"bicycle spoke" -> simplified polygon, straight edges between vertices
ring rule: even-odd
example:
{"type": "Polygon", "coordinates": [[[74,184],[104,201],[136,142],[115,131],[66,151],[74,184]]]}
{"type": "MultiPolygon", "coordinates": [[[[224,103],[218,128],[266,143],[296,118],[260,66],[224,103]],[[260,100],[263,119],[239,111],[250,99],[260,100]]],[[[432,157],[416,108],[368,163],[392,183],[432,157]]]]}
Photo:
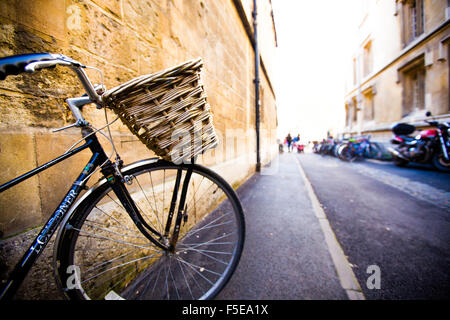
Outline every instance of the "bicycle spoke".
{"type": "MultiPolygon", "coordinates": [[[[132,176],[135,184],[130,186],[124,184],[131,196],[135,206],[146,222],[156,230],[165,230],[166,220],[169,216],[169,207],[166,208],[166,199],[177,199],[173,213],[177,215],[180,209],[184,209],[179,232],[179,241],[173,251],[164,250],[152,243],[139,231],[131,220],[124,206],[108,186],[93,197],[94,203],[81,207],[91,211],[82,213],[82,218],[69,220],[64,229],[68,236],[66,240],[69,253],[60,261],[67,261],[80,267],[81,277],[81,288],[78,294],[82,298],[99,299],[103,298],[146,299],[193,299],[214,297],[228,280],[236,265],[236,256],[240,254],[240,242],[243,238],[239,229],[242,224],[239,220],[242,213],[236,211],[239,206],[233,197],[231,187],[223,188],[224,182],[219,183],[213,178],[195,168],[188,185],[184,208],[179,208],[182,188],[178,188],[177,195],[173,194],[176,181],[175,175],[180,176],[180,186],[184,184],[188,168],[167,164],[160,168],[152,163],[143,168],[135,167],[125,174],[132,176]]],[[[170,235],[174,232],[173,222],[169,229],[170,235]]]]}
{"type": "Polygon", "coordinates": [[[166,269],[165,282],[166,291],[167,295],[167,300],[169,300],[170,296],[168,284],[168,273],[169,273],[168,269],[166,269]]]}
{"type": "MultiPolygon", "coordinates": [[[[150,250],[152,250],[151,247],[146,247],[139,244],[132,243],[114,239],[101,236],[78,229],[74,228],[74,230],[76,230],[83,236],[88,236],[92,238],[102,239],[103,240],[107,240],[135,247],[150,250]]],[[[155,251],[157,250],[152,249],[155,251]]]]}
{"type": "Polygon", "coordinates": [[[192,250],[198,252],[205,252],[218,254],[225,255],[231,255],[232,253],[233,252],[223,251],[208,250],[204,249],[197,249],[193,247],[188,247],[184,249],[187,251],[192,250]]]}
{"type": "MultiPolygon", "coordinates": [[[[153,225],[152,223],[152,227],[156,230],[158,230],[161,234],[162,228],[162,224],[160,220],[159,220],[157,207],[155,199],[155,208],[152,206],[139,181],[137,177],[135,177],[135,179],[143,194],[148,203],[153,211],[155,216],[156,216],[157,221],[159,224],[161,228],[160,230],[153,225]]],[[[147,215],[143,210],[139,208],[141,212],[147,216],[147,215]]],[[[152,220],[150,219],[149,219],[150,221],[152,220]]]]}
{"type": "MultiPolygon", "coordinates": [[[[188,209],[191,208],[190,205],[192,202],[193,200],[195,203],[195,199],[196,197],[195,196],[199,190],[201,185],[203,182],[205,178],[204,176],[203,176],[198,186],[197,187],[197,188],[194,193],[194,195],[190,201],[187,206],[188,209]]],[[[195,213],[195,210],[194,211],[195,213]]]]}
{"type": "MultiPolygon", "coordinates": [[[[201,246],[207,244],[215,244],[213,245],[217,244],[213,241],[217,240],[222,239],[231,235],[235,234],[235,232],[232,233],[223,235],[214,239],[212,239],[206,242],[190,246],[192,247],[196,247],[201,246]]],[[[181,243],[184,245],[187,245],[185,244],[181,243]]]]}
{"type": "MultiPolygon", "coordinates": [[[[155,215],[158,216],[158,212],[159,212],[157,208],[157,203],[154,188],[153,181],[151,173],[151,171],[150,170],[149,174],[152,187],[153,197],[155,201],[155,206],[156,210],[155,211],[155,215]]],[[[160,234],[163,234],[164,229],[163,224],[162,222],[158,220],[160,224],[161,228],[160,230],[160,234]]],[[[164,216],[164,203],[161,211],[161,215],[164,216]]]]}
{"type": "MultiPolygon", "coordinates": [[[[187,264],[186,269],[187,271],[190,276],[191,279],[195,281],[194,282],[198,288],[202,291],[204,291],[204,289],[197,280],[194,275],[192,271],[192,270],[197,271],[194,269],[192,269],[192,267],[188,265],[187,264]],[[187,267],[191,268],[189,269],[191,270],[187,270],[187,267]],[[191,272],[188,272],[189,271],[191,272]]],[[[177,259],[179,262],[181,265],[181,261],[177,259]]]]}
{"type": "MultiPolygon", "coordinates": [[[[117,226],[112,226],[112,227],[123,230],[129,231],[133,233],[136,233],[136,230],[133,230],[129,228],[122,226],[123,223],[116,221],[121,225],[117,226]]],[[[87,220],[85,221],[95,224],[103,225],[104,226],[108,226],[108,224],[100,222],[87,220]]],[[[145,237],[141,236],[134,235],[134,237],[139,238],[146,239],[145,237]]]]}
{"type": "Polygon", "coordinates": [[[210,255],[206,254],[203,250],[199,250],[194,248],[188,248],[188,250],[190,250],[200,253],[200,254],[209,258],[215,261],[223,264],[225,265],[229,264],[226,262],[213,257],[210,255]]]}
{"type": "MultiPolygon", "coordinates": [[[[203,192],[201,196],[197,199],[197,202],[200,202],[201,198],[202,200],[203,198],[211,188],[211,187],[215,185],[214,183],[210,183],[212,184],[204,191],[203,192]]],[[[188,210],[193,209],[190,207],[188,207],[188,210]]],[[[195,198],[194,201],[195,203],[195,198]]],[[[192,204],[192,199],[191,202],[192,204]]]]}
{"type": "Polygon", "coordinates": [[[109,282],[113,279],[125,273],[125,275],[117,281],[116,280],[116,284],[111,287],[107,288],[100,296],[104,299],[108,292],[110,292],[120,284],[122,280],[126,278],[129,274],[132,274],[134,270],[134,266],[130,266],[130,267],[122,271],[117,274],[115,274],[111,277],[100,282],[98,284],[102,285],[103,284],[109,282]]]}
{"type": "Polygon", "coordinates": [[[181,262],[177,259],[176,259],[181,271],[187,287],[189,292],[192,299],[194,299],[194,295],[193,294],[185,273],[183,267],[182,269],[181,262]]]}
{"type": "Polygon", "coordinates": [[[213,285],[213,282],[212,282],[203,275],[202,272],[205,271],[209,272],[215,275],[219,276],[222,275],[218,273],[209,269],[192,264],[179,257],[176,259],[187,265],[204,279],[212,285],[213,285]],[[199,271],[195,268],[197,268],[202,271],[199,271]]]}
{"type": "Polygon", "coordinates": [[[172,280],[175,290],[178,300],[180,300],[181,299],[179,294],[178,289],[176,285],[176,283],[171,270],[171,263],[172,259],[170,259],[169,266],[169,273],[171,276],[172,280]]]}
{"type": "Polygon", "coordinates": [[[124,266],[135,262],[151,258],[160,254],[162,253],[155,253],[150,255],[128,261],[125,263],[123,263],[105,270],[101,272],[96,275],[82,281],[81,283],[83,283],[91,280],[105,273],[113,270],[124,266]]]}
{"type": "MultiPolygon", "coordinates": [[[[97,269],[103,266],[111,263],[115,261],[119,261],[124,258],[136,252],[137,249],[133,249],[135,250],[130,251],[118,256],[118,257],[95,264],[93,264],[89,267],[91,268],[86,269],[85,272],[88,273],[97,269]]],[[[79,265],[82,266],[84,265],[79,265]]]]}
{"type": "Polygon", "coordinates": [[[217,218],[211,221],[205,225],[199,228],[192,229],[187,232],[184,236],[185,237],[189,237],[197,233],[206,229],[214,227],[214,224],[212,227],[211,224],[214,223],[222,218],[227,216],[227,215],[231,213],[229,212],[225,214],[220,216],[217,218]]]}
{"type": "Polygon", "coordinates": [[[158,280],[162,270],[160,267],[157,278],[155,281],[155,284],[153,288],[152,293],[154,293],[156,286],[158,280]]]}
{"type": "MultiPolygon", "coordinates": [[[[145,237],[136,235],[129,235],[116,232],[105,228],[96,226],[92,224],[86,223],[85,224],[85,225],[90,227],[96,229],[110,233],[116,235],[123,237],[128,237],[140,239],[146,239],[145,237]]],[[[89,222],[94,223],[96,222],[86,221],[89,222]]]]}
{"type": "Polygon", "coordinates": [[[201,231],[203,231],[207,229],[215,228],[221,226],[228,225],[233,223],[234,222],[230,220],[225,222],[213,225],[205,226],[199,229],[197,229],[192,233],[187,235],[190,236],[191,236],[201,231]]]}
{"type": "MultiPolygon", "coordinates": [[[[164,168],[163,187],[163,193],[162,210],[162,218],[164,218],[165,199],[165,183],[166,171],[164,168]]],[[[163,232],[164,228],[162,222],[161,224],[161,232],[159,233],[163,232]]]]}

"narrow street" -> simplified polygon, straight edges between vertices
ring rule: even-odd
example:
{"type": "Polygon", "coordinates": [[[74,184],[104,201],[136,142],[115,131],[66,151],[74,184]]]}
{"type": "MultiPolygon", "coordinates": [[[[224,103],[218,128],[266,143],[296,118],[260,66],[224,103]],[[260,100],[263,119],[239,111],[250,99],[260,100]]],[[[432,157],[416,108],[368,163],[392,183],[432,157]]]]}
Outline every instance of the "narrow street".
{"type": "Polygon", "coordinates": [[[351,267],[365,299],[448,299],[450,283],[448,270],[450,258],[449,175],[425,168],[397,168],[390,162],[364,161],[347,163],[332,157],[313,154],[282,153],[278,160],[278,168],[273,175],[256,174],[237,190],[245,211],[247,230],[245,248],[239,265],[230,282],[219,295],[217,299],[291,299],[347,299],[351,297],[343,287],[336,262],[331,256],[331,251],[319,219],[315,216],[311,197],[305,185],[310,183],[330,224],[336,238],[345,256],[345,263],[351,267]],[[379,288],[369,289],[367,282],[372,273],[367,271],[369,266],[378,266],[380,271],[379,288]],[[305,173],[307,180],[301,175],[301,169],[305,173]]]}
{"type": "MultiPolygon", "coordinates": [[[[315,1],[257,0],[209,1],[113,0],[59,1],[0,1],[1,38],[0,51],[0,162],[4,168],[0,173],[0,300],[125,299],[132,300],[187,299],[188,311],[163,306],[186,320],[214,314],[213,308],[193,305],[190,299],[217,299],[233,308],[261,300],[450,300],[450,0],[379,0],[315,1]]],[[[228,315],[251,315],[238,309],[224,309],[228,315]]],[[[267,318],[277,318],[274,308],[267,318]]],[[[331,311],[314,305],[315,311],[331,311]]],[[[354,304],[346,314],[355,314],[354,304]]]]}
{"type": "Polygon", "coordinates": [[[450,277],[448,270],[450,265],[450,203],[450,175],[419,166],[403,168],[397,168],[391,162],[367,161],[347,163],[332,157],[308,153],[296,156],[305,172],[349,261],[367,299],[449,299],[450,277]],[[370,275],[366,269],[372,265],[379,266],[381,273],[380,289],[368,289],[366,282],[370,275]]]}
{"type": "Polygon", "coordinates": [[[244,250],[239,264],[229,283],[216,299],[255,300],[290,300],[333,299],[338,300],[347,299],[347,295],[341,285],[328,249],[318,220],[315,215],[297,163],[293,155],[284,153],[278,160],[276,174],[255,174],[236,191],[243,205],[246,221],[246,237],[244,250]]]}

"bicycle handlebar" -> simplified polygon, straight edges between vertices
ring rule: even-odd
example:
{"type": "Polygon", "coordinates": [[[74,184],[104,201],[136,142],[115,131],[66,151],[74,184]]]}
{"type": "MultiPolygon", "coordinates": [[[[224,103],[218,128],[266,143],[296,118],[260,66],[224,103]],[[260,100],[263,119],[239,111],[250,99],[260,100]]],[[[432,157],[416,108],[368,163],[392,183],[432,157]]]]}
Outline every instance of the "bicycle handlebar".
{"type": "Polygon", "coordinates": [[[47,68],[52,68],[56,66],[57,65],[64,65],[69,66],[73,65],[69,62],[58,60],[60,59],[54,59],[56,60],[51,60],[39,61],[30,63],[25,66],[24,71],[28,73],[32,73],[39,70],[47,68]]]}
{"type": "Polygon", "coordinates": [[[24,54],[0,58],[0,80],[4,80],[9,75],[17,75],[24,72],[31,73],[48,68],[53,68],[57,65],[61,65],[69,67],[75,72],[92,102],[97,104],[98,106],[102,106],[101,98],[97,93],[83,69],[87,67],[76,60],[74,60],[62,54],[40,53],[36,53],[34,54],[24,54]]]}
{"type": "Polygon", "coordinates": [[[31,73],[41,69],[47,68],[51,68],[57,65],[57,64],[68,65],[79,67],[84,67],[80,63],[61,54],[41,53],[35,53],[31,54],[24,54],[11,56],[0,58],[0,80],[4,80],[8,75],[17,75],[21,73],[27,72],[31,73]]]}

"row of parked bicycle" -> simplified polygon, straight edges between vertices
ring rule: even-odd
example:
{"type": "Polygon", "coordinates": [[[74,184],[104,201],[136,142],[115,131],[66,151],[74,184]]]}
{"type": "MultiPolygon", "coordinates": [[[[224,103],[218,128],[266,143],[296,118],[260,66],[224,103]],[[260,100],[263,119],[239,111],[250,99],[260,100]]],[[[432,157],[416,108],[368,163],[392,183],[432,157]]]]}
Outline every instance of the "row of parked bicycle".
{"type": "Polygon", "coordinates": [[[385,148],[379,143],[370,141],[370,136],[359,136],[355,137],[340,139],[332,139],[334,138],[325,139],[321,142],[315,142],[313,148],[313,152],[318,154],[334,156],[344,161],[353,161],[357,159],[366,158],[384,160],[388,160],[392,158],[391,154],[385,150],[385,148]]]}
{"type": "Polygon", "coordinates": [[[430,164],[440,171],[446,172],[450,172],[450,122],[446,121],[439,121],[432,117],[431,111],[426,113],[427,118],[423,121],[429,126],[422,129],[410,124],[404,123],[398,123],[391,128],[394,136],[391,140],[391,147],[386,148],[380,143],[370,141],[370,136],[363,136],[340,140],[332,139],[325,139],[319,143],[314,143],[313,152],[325,155],[333,155],[345,161],[352,161],[358,158],[367,158],[383,160],[392,160],[396,166],[405,166],[409,163],[414,163],[430,165],[430,164]],[[418,134],[413,134],[418,130],[418,134]]]}

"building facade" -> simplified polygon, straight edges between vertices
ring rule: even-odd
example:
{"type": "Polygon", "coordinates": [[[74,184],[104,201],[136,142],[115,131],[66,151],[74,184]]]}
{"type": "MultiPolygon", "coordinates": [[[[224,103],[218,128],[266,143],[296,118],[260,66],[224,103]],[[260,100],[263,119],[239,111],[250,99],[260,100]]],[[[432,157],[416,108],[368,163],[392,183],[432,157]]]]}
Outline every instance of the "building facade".
{"type": "Polygon", "coordinates": [[[446,0],[362,0],[356,33],[354,53],[350,60],[346,81],[345,110],[345,127],[342,132],[347,135],[370,134],[379,141],[388,142],[392,136],[391,129],[392,125],[398,122],[410,123],[419,127],[425,127],[426,112],[430,111],[434,117],[443,121],[450,121],[449,85],[450,1],[446,0]]]}
{"type": "MultiPolygon", "coordinates": [[[[71,0],[19,1],[0,1],[0,56],[38,52],[62,53],[85,64],[102,70],[106,87],[111,88],[142,74],[156,72],[194,58],[202,57],[204,63],[202,77],[220,144],[199,158],[200,162],[216,171],[235,187],[255,172],[256,163],[255,102],[255,58],[252,17],[253,1],[245,0],[216,1],[212,0],[71,0]]],[[[0,161],[5,169],[0,175],[0,184],[8,181],[62,154],[80,138],[79,129],[73,128],[56,134],[51,131],[74,122],[65,103],[66,98],[83,94],[77,79],[68,69],[57,67],[56,69],[10,77],[0,83],[0,161]]],[[[6,243],[19,243],[25,247],[29,232],[23,232],[44,224],[79,173],[80,163],[85,164],[89,157],[87,152],[79,154],[0,194],[0,231],[2,240],[1,253],[20,254],[20,249],[8,251],[6,243]]],[[[276,35],[270,0],[258,0],[258,20],[260,64],[259,96],[261,156],[262,165],[270,160],[270,150],[276,149],[276,98],[271,79],[273,57],[276,45],[276,35]]],[[[118,121],[111,128],[118,152],[125,163],[155,156],[118,121]]],[[[83,114],[96,128],[105,125],[104,112],[86,106],[83,114]]],[[[100,77],[96,71],[88,70],[93,82],[100,83],[100,77]]],[[[29,291],[39,295],[45,288],[25,291],[24,298],[29,291]]],[[[102,140],[108,153],[109,142],[102,140]]],[[[99,176],[91,178],[94,183],[99,176]]],[[[111,112],[109,119],[115,118],[111,112]]]]}

